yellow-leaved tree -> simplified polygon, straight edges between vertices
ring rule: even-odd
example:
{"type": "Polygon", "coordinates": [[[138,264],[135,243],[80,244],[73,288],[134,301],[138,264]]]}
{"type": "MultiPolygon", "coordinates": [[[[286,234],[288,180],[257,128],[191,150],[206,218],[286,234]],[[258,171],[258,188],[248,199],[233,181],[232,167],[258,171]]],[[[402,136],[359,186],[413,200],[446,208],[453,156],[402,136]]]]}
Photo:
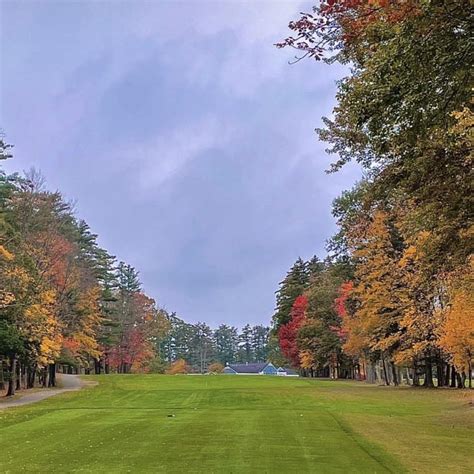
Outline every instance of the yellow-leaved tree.
{"type": "Polygon", "coordinates": [[[437,331],[440,324],[439,309],[443,303],[442,287],[432,278],[432,266],[428,255],[427,248],[430,244],[430,233],[426,231],[420,231],[412,238],[407,241],[407,245],[399,262],[401,289],[399,293],[402,307],[402,316],[399,322],[400,330],[400,337],[399,346],[396,353],[395,361],[400,364],[407,364],[411,363],[415,365],[415,371],[418,364],[423,364],[424,372],[424,385],[428,387],[434,387],[432,366],[439,358],[439,351],[437,331]]]}
{"type": "Polygon", "coordinates": [[[93,286],[78,292],[78,296],[73,308],[76,316],[74,324],[70,324],[69,333],[63,342],[63,347],[67,352],[87,369],[89,369],[93,360],[98,359],[101,355],[101,351],[98,344],[97,337],[103,318],[100,308],[100,301],[101,291],[98,286],[93,286]]]}
{"type": "MultiPolygon", "coordinates": [[[[472,389],[472,372],[474,357],[474,258],[471,258],[466,266],[448,277],[447,285],[449,297],[449,303],[447,307],[443,309],[442,316],[443,320],[440,329],[440,335],[439,344],[442,349],[449,354],[452,363],[463,378],[468,374],[469,386],[472,389]]],[[[461,384],[464,385],[464,379],[461,384]]]]}
{"type": "Polygon", "coordinates": [[[186,374],[188,371],[187,362],[183,359],[179,359],[175,361],[174,361],[166,372],[166,374],[171,375],[182,374],[186,374]]]}
{"type": "Polygon", "coordinates": [[[393,357],[399,342],[399,322],[401,317],[400,290],[400,278],[398,266],[398,258],[399,252],[396,247],[394,234],[396,231],[387,212],[377,209],[369,219],[360,220],[359,225],[353,227],[349,239],[357,265],[355,275],[355,283],[352,296],[357,302],[355,314],[346,322],[347,338],[344,349],[349,355],[362,356],[368,352],[373,356],[381,359],[386,385],[391,380],[398,385],[398,379],[393,362],[393,357]]]}
{"type": "Polygon", "coordinates": [[[25,309],[22,328],[25,336],[33,347],[38,367],[43,368],[53,363],[60,353],[62,342],[62,337],[61,324],[56,315],[55,307],[56,305],[56,296],[54,290],[49,290],[39,293],[36,301],[25,309]]]}

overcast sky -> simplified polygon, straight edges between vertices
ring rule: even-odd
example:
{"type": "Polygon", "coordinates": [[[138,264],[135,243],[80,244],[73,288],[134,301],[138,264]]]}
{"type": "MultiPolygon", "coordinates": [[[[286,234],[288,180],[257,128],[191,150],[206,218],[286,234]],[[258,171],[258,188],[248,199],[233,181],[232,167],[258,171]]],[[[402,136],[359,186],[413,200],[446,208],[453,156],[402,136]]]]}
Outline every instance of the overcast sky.
{"type": "Polygon", "coordinates": [[[345,72],[339,67],[308,61],[287,65],[294,52],[276,49],[272,44],[288,35],[287,23],[312,4],[289,1],[92,1],[0,1],[1,25],[0,77],[1,105],[0,125],[14,149],[14,158],[4,166],[11,172],[37,167],[45,176],[50,189],[60,189],[67,198],[75,200],[78,216],[87,221],[106,250],[139,269],[145,291],[163,306],[191,322],[204,321],[213,326],[223,323],[236,325],[269,323],[274,306],[274,290],[297,256],[324,255],[325,240],[336,230],[330,209],[332,199],[353,183],[359,173],[352,167],[329,177],[324,172],[331,160],[313,132],[321,123],[321,116],[331,114],[337,81],[345,72]]]}

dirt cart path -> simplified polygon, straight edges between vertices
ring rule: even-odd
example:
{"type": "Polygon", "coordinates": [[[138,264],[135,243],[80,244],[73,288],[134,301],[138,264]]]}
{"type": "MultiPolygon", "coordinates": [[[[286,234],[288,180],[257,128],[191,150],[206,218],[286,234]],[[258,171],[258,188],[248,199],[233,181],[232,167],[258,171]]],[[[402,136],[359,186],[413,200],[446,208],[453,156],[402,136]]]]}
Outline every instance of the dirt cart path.
{"type": "Polygon", "coordinates": [[[8,408],[31,404],[62,393],[79,390],[84,386],[90,384],[80,379],[78,375],[57,374],[57,378],[62,388],[55,388],[43,389],[29,393],[27,392],[19,398],[17,398],[10,400],[4,398],[0,403],[0,410],[8,408]]]}

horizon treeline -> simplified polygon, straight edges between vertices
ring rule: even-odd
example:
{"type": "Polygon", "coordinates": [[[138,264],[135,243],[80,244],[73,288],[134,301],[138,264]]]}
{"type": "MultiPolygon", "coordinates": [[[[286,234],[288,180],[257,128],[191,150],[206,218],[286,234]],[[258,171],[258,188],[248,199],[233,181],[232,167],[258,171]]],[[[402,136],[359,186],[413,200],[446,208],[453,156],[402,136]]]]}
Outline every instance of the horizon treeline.
{"type": "Polygon", "coordinates": [[[473,138],[472,63],[473,5],[468,1],[386,1],[341,0],[323,2],[290,24],[292,35],[276,46],[294,48],[297,52],[296,62],[305,57],[350,66],[350,74],[339,82],[332,119],[323,118],[324,128],[317,130],[319,138],[329,144],[329,152],[338,155],[329,172],[336,172],[352,159],[364,170],[364,178],[334,201],[333,210],[339,230],[328,244],[328,257],[323,262],[298,260],[282,282],[277,294],[277,308],[273,318],[272,342],[278,341],[281,352],[293,365],[307,374],[358,378],[398,385],[401,381],[428,386],[464,386],[467,377],[471,386],[474,352],[473,191],[473,138]]]}
{"type": "MultiPolygon", "coordinates": [[[[72,205],[58,192],[47,191],[41,174],[33,170],[25,175],[16,174],[8,175],[0,168],[0,390],[12,396],[16,390],[37,386],[55,386],[56,368],[69,373],[96,373],[165,372],[174,361],[182,358],[190,371],[205,372],[211,363],[249,362],[266,359],[266,346],[269,328],[261,326],[245,326],[240,333],[235,327],[221,325],[215,331],[203,323],[189,324],[162,308],[143,291],[138,272],[134,267],[117,259],[97,244],[97,238],[85,221],[77,218],[72,205]]],[[[11,157],[11,146],[0,140],[0,161],[11,157]]]]}
{"type": "Polygon", "coordinates": [[[246,325],[240,329],[222,323],[215,330],[202,321],[195,324],[187,323],[179,319],[174,313],[168,316],[170,327],[169,331],[159,344],[159,363],[154,370],[158,372],[167,372],[174,361],[181,361],[186,364],[181,364],[179,372],[191,372],[206,373],[211,365],[211,372],[220,372],[226,364],[237,363],[266,362],[268,358],[268,341],[270,328],[262,325],[246,325]]]}

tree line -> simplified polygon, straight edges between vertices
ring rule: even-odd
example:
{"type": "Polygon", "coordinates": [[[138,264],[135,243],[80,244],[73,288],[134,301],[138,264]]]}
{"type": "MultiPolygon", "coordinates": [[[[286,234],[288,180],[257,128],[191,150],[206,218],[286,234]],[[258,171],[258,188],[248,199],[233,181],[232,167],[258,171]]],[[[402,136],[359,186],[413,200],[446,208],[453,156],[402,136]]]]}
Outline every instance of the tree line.
{"type": "MultiPolygon", "coordinates": [[[[39,382],[42,386],[54,386],[57,366],[69,372],[99,373],[141,371],[146,370],[154,356],[156,342],[166,333],[168,325],[165,312],[142,290],[137,271],[130,265],[120,262],[97,244],[97,235],[92,233],[86,222],[76,217],[72,205],[58,192],[48,191],[40,174],[32,171],[23,176],[18,174],[8,175],[2,170],[0,178],[0,390],[8,384],[7,395],[13,395],[19,388],[31,388],[39,382]]],[[[1,140],[0,159],[11,158],[11,147],[1,140]]]]}
{"type": "Polygon", "coordinates": [[[170,323],[170,329],[165,337],[160,341],[159,350],[161,367],[156,370],[166,371],[174,361],[181,361],[181,371],[204,373],[208,371],[212,364],[212,372],[220,372],[226,364],[239,363],[262,362],[266,361],[268,357],[268,349],[267,345],[270,328],[260,325],[251,326],[247,324],[240,331],[236,327],[223,324],[213,330],[206,323],[200,322],[193,324],[187,323],[178,318],[175,314],[171,314],[168,319],[170,323]]]}
{"type": "MultiPolygon", "coordinates": [[[[176,360],[183,359],[189,371],[206,372],[210,363],[247,362],[266,359],[266,343],[269,329],[262,326],[245,326],[240,333],[235,327],[223,325],[213,331],[204,323],[188,324],[159,306],[143,291],[138,272],[133,266],[121,261],[99,246],[97,238],[85,221],[77,218],[72,205],[58,191],[52,192],[45,189],[44,180],[38,172],[8,175],[0,168],[0,391],[6,390],[7,395],[14,395],[16,390],[37,386],[55,386],[57,368],[69,373],[96,373],[164,372],[176,360]]],[[[0,160],[11,158],[11,146],[0,140],[0,160]]]]}
{"type": "Polygon", "coordinates": [[[328,257],[322,262],[298,260],[282,282],[277,293],[277,307],[273,319],[272,342],[294,366],[309,374],[339,377],[354,377],[396,385],[403,381],[428,387],[439,386],[471,386],[474,353],[473,200],[473,136],[472,67],[474,51],[471,44],[473,7],[469,1],[334,0],[322,2],[290,24],[292,35],[277,45],[297,50],[296,62],[304,58],[311,58],[331,64],[337,62],[350,67],[350,74],[339,82],[332,118],[324,118],[324,127],[317,130],[320,139],[329,144],[329,152],[338,156],[328,172],[336,172],[352,159],[364,170],[363,178],[333,202],[333,212],[338,224],[338,233],[328,241],[328,257]]]}

